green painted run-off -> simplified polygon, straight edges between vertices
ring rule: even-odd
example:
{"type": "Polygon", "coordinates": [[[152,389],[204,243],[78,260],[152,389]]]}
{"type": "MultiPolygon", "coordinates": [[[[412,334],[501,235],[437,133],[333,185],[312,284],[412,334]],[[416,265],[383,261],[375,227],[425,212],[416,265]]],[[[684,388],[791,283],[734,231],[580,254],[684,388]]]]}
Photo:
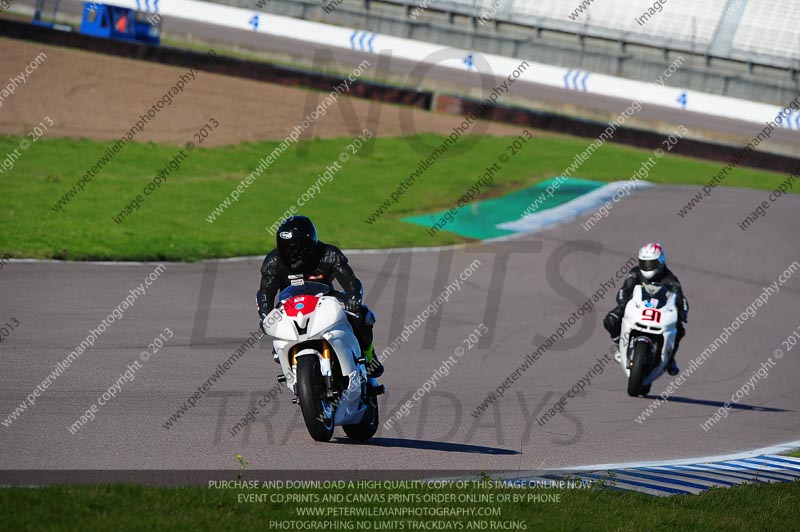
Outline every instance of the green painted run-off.
{"type": "Polygon", "coordinates": [[[404,221],[431,228],[447,215],[451,220],[440,230],[449,231],[467,238],[480,239],[488,239],[513,234],[512,230],[498,229],[497,225],[518,220],[533,203],[539,201],[539,208],[534,212],[541,212],[561,205],[606,185],[606,183],[582,179],[570,178],[562,183],[550,198],[546,191],[547,187],[555,181],[555,177],[505,196],[481,201],[476,201],[457,209],[454,215],[450,214],[449,209],[433,213],[403,218],[404,221]]]}

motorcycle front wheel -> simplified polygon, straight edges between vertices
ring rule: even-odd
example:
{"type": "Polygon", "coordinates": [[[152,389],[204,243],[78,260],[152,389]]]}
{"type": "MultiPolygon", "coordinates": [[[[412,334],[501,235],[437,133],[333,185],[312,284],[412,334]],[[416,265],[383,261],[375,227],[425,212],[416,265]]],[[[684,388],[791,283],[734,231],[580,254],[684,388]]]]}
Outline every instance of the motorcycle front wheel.
{"type": "Polygon", "coordinates": [[[351,439],[359,441],[365,441],[370,439],[377,431],[379,427],[379,413],[377,397],[371,396],[367,399],[366,410],[359,424],[342,425],[344,431],[351,439]]]}
{"type": "Polygon", "coordinates": [[[296,371],[299,402],[307,430],[313,439],[317,441],[326,442],[332,438],[334,427],[333,419],[335,410],[334,403],[326,398],[324,381],[320,369],[319,360],[316,356],[306,355],[298,357],[296,371]]]}
{"type": "Polygon", "coordinates": [[[650,391],[651,385],[644,386],[642,383],[646,375],[646,364],[648,352],[650,348],[649,344],[644,341],[639,341],[634,344],[633,363],[627,385],[627,394],[632,397],[637,397],[641,395],[647,395],[650,391]]]}

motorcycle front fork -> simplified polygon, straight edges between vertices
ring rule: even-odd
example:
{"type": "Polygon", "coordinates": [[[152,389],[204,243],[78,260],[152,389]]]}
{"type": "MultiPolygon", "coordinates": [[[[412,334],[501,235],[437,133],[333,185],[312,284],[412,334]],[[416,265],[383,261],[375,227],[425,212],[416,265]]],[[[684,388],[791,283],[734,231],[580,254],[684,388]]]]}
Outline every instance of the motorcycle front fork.
{"type": "Polygon", "coordinates": [[[332,376],[324,376],[325,384],[325,389],[326,395],[328,399],[332,399],[338,397],[339,393],[335,388],[332,376]]]}

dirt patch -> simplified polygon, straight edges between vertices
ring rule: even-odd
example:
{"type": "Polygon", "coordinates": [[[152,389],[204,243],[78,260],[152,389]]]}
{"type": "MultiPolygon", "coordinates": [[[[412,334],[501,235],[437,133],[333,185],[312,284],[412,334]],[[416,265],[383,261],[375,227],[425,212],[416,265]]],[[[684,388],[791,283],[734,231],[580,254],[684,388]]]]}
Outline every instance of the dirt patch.
{"type": "MultiPolygon", "coordinates": [[[[20,74],[39,53],[44,52],[46,58],[0,106],[0,133],[21,135],[48,115],[55,123],[46,136],[108,140],[119,138],[173,86],[186,69],[21,41],[0,38],[0,89],[11,78],[20,74]]],[[[192,139],[192,135],[213,117],[221,126],[207,140],[208,145],[236,144],[245,141],[277,140],[284,138],[325,95],[301,89],[200,72],[168,106],[164,106],[136,137],[137,141],[182,144],[192,139]],[[309,94],[316,97],[308,103],[309,94]]],[[[415,132],[446,133],[463,121],[463,117],[429,112],[383,103],[377,129],[378,136],[396,136],[415,132]],[[412,117],[413,129],[400,127],[400,117],[404,112],[412,117]]],[[[343,112],[353,109],[361,127],[366,127],[370,101],[344,97],[313,125],[313,136],[325,138],[350,136],[343,112]]],[[[521,128],[495,123],[478,123],[472,129],[495,135],[517,135],[521,128]]]]}

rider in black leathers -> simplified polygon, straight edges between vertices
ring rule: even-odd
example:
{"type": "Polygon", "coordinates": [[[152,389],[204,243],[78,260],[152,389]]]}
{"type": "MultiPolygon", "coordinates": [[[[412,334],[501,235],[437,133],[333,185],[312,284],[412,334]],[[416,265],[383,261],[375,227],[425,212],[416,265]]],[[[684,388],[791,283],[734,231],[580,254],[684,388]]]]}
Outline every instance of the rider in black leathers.
{"type": "Polygon", "coordinates": [[[344,253],[338,247],[318,241],[316,230],[310,219],[304,216],[292,216],[282,222],[277,231],[276,239],[277,247],[266,256],[261,267],[261,283],[256,296],[258,311],[263,326],[263,320],[274,307],[276,295],[286,287],[306,281],[311,281],[326,284],[333,288],[334,279],[340,284],[344,292],[342,299],[347,310],[357,316],[348,315],[348,319],[359,342],[363,354],[367,362],[368,376],[378,378],[383,372],[383,366],[375,354],[373,342],[373,327],[376,316],[362,303],[363,291],[362,284],[351,268],[344,253]]]}
{"type": "Polygon", "coordinates": [[[681,340],[685,334],[684,324],[688,318],[688,302],[683,294],[682,288],[679,280],[666,265],[666,255],[661,244],[647,244],[639,250],[639,266],[631,269],[616,296],[617,306],[606,315],[603,322],[604,326],[611,336],[613,343],[619,343],[622,320],[627,303],[632,297],[634,288],[641,284],[648,285],[664,286],[676,296],[676,305],[678,309],[678,320],[676,337],[671,359],[667,370],[670,375],[676,375],[679,371],[675,358],[681,340]]]}

